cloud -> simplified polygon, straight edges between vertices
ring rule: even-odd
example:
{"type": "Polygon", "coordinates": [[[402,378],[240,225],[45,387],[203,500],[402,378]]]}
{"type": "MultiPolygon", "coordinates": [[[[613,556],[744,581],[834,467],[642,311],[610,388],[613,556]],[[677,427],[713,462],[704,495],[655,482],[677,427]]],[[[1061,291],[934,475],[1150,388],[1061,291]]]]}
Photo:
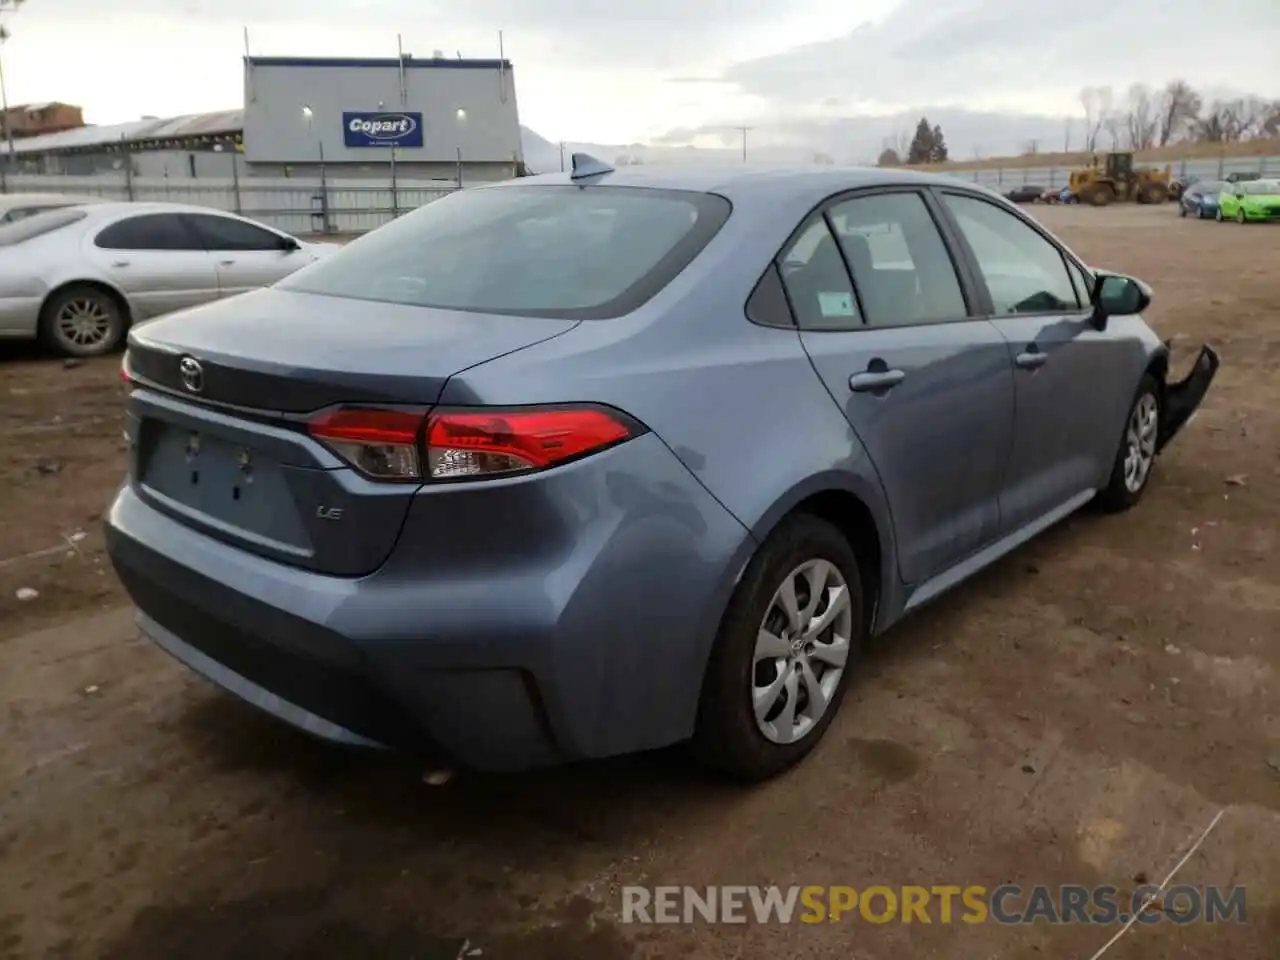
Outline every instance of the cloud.
{"type": "Polygon", "coordinates": [[[1154,8],[1148,4],[1125,5],[1109,0],[1077,0],[1051,17],[1030,12],[1025,0],[904,0],[889,16],[838,37],[734,64],[722,75],[746,92],[787,104],[815,103],[834,94],[893,107],[924,103],[996,105],[1053,98],[1067,104],[1084,85],[1107,83],[1123,87],[1135,81],[1160,83],[1181,75],[1196,83],[1227,83],[1276,94],[1280,75],[1275,69],[1275,51],[1280,45],[1280,7],[1275,0],[1221,0],[1209,15],[1199,1],[1171,0],[1154,8]],[[1208,40],[1230,22],[1241,24],[1229,47],[1208,40]]]}

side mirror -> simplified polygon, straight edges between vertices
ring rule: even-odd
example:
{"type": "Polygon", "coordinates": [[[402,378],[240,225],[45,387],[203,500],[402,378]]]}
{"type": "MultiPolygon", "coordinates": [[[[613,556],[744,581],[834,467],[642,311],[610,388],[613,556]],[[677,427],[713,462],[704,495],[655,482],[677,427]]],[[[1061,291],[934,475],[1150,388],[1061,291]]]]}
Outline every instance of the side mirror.
{"type": "Polygon", "coordinates": [[[1152,289],[1141,281],[1124,275],[1099,273],[1093,291],[1093,319],[1095,327],[1100,330],[1105,328],[1108,318],[1112,316],[1124,316],[1142,313],[1150,304],[1152,299],[1152,289]]]}
{"type": "Polygon", "coordinates": [[[291,252],[301,249],[301,245],[294,237],[282,236],[279,242],[279,247],[282,251],[291,252]]]}

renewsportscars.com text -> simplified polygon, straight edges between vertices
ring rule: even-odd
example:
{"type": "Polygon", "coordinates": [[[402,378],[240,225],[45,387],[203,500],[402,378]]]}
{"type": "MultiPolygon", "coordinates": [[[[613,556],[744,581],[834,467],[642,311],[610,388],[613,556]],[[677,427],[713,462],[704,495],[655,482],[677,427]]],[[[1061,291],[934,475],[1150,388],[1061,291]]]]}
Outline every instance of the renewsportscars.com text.
{"type": "Polygon", "coordinates": [[[1163,891],[1153,886],[1142,886],[1127,895],[1114,886],[1035,886],[1028,888],[1010,884],[991,888],[976,885],[898,886],[813,886],[623,887],[621,922],[642,924],[743,923],[768,924],[858,922],[877,924],[896,923],[1032,924],[1038,921],[1054,924],[1123,924],[1139,913],[1138,923],[1246,922],[1245,888],[1176,886],[1163,891]]]}

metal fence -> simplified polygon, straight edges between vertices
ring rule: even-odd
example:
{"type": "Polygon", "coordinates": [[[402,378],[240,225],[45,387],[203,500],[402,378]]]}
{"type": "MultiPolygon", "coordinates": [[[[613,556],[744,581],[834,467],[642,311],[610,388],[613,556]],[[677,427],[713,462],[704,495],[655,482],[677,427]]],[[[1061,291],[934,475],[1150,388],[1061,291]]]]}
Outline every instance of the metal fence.
{"type": "MultiPolygon", "coordinates": [[[[997,167],[957,171],[952,176],[998,190],[1005,190],[1024,185],[1035,185],[1050,188],[1066,186],[1072,167],[997,167]]],[[[1280,178],[1280,157],[1211,157],[1179,160],[1168,162],[1175,176],[1191,176],[1209,179],[1224,179],[1228,174],[1255,172],[1265,177],[1280,178]]],[[[1136,161],[1136,166],[1164,168],[1167,163],[1136,161]]]]}
{"type": "MultiPolygon", "coordinates": [[[[181,202],[235,212],[295,234],[364,233],[406,212],[459,189],[456,180],[399,180],[376,177],[348,178],[235,176],[226,178],[150,177],[135,176],[127,167],[122,171],[105,172],[87,176],[0,174],[0,193],[48,192],[100,196],[120,200],[181,202]]],[[[1068,183],[1071,167],[1028,167],[1008,168],[994,167],[954,172],[953,176],[1002,191],[1027,184],[1058,188],[1068,183]]],[[[1232,173],[1258,172],[1265,177],[1280,177],[1280,157],[1219,157],[1172,161],[1174,175],[1222,179],[1232,173]]]]}
{"type": "Polygon", "coordinates": [[[260,177],[213,178],[137,177],[123,171],[85,176],[31,175],[0,175],[0,193],[60,193],[103,197],[114,200],[159,201],[194,204],[237,213],[294,234],[362,233],[377,228],[397,216],[457,190],[456,182],[444,181],[315,178],[307,177],[270,178],[260,177]]]}

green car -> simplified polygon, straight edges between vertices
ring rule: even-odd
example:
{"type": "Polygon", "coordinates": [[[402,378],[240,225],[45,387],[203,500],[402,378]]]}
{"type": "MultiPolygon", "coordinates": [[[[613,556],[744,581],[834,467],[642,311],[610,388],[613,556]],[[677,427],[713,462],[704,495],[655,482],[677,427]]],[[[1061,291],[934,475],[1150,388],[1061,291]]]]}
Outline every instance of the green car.
{"type": "Polygon", "coordinates": [[[1216,217],[1219,221],[1230,219],[1242,224],[1253,221],[1280,221],[1280,182],[1269,180],[1258,180],[1234,184],[1220,195],[1216,217]]]}

